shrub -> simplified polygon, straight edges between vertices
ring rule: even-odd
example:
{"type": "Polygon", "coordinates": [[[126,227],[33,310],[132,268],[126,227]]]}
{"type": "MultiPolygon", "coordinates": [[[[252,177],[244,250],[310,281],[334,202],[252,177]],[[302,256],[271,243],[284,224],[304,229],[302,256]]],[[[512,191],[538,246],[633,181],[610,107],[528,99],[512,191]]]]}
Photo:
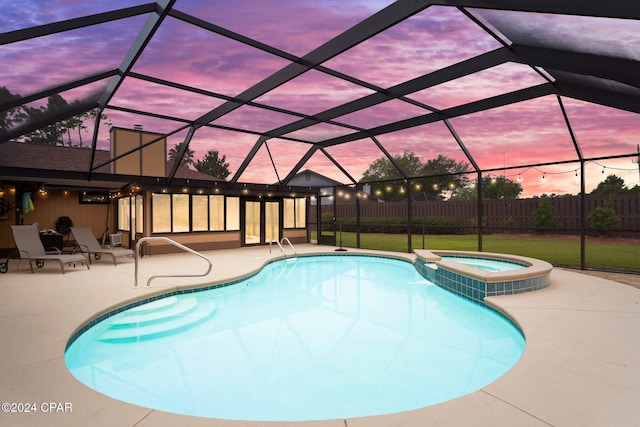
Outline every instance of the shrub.
{"type": "MultiPolygon", "coordinates": [[[[425,230],[427,234],[461,234],[461,223],[458,218],[442,217],[412,217],[412,223],[411,232],[415,234],[421,234],[425,230]]],[[[360,232],[367,233],[403,234],[408,232],[407,217],[360,217],[360,232]]],[[[356,232],[356,217],[344,217],[337,220],[342,223],[342,231],[347,232],[356,232]]],[[[322,214],[322,222],[327,223],[332,222],[333,216],[322,214]]]]}
{"type": "Polygon", "coordinates": [[[532,215],[532,225],[537,231],[542,232],[556,227],[557,223],[554,210],[549,200],[545,195],[539,199],[537,208],[533,210],[532,215]]]}
{"type": "Polygon", "coordinates": [[[588,216],[589,225],[592,230],[596,230],[597,235],[607,236],[611,235],[611,230],[617,226],[620,220],[615,211],[607,201],[603,207],[595,208],[588,216]]]}
{"type": "Polygon", "coordinates": [[[516,225],[516,220],[512,217],[508,217],[501,220],[500,225],[503,229],[504,227],[504,232],[510,232],[516,225]]]}

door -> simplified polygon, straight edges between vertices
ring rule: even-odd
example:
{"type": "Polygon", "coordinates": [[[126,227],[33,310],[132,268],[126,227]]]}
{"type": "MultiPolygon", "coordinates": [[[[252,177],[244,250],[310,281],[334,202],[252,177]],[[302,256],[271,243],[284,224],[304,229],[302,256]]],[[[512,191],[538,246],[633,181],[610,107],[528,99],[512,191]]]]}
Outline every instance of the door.
{"type": "Polygon", "coordinates": [[[243,245],[265,244],[271,241],[280,239],[280,201],[275,201],[249,200],[244,200],[244,212],[243,245]]]}
{"type": "Polygon", "coordinates": [[[278,241],[280,240],[280,217],[279,213],[280,207],[280,202],[269,201],[265,203],[265,238],[264,242],[267,243],[273,240],[278,241]]]}
{"type": "Polygon", "coordinates": [[[246,200],[245,205],[244,239],[244,244],[247,245],[260,244],[262,240],[261,237],[262,232],[261,221],[261,202],[257,201],[252,201],[246,200]]]}

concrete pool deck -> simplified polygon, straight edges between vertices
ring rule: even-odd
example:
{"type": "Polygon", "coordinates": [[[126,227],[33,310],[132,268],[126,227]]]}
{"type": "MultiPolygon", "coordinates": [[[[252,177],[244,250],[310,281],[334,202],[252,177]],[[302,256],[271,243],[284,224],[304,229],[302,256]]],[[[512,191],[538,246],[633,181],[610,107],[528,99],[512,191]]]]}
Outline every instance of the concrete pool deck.
{"type": "MultiPolygon", "coordinates": [[[[134,289],[134,263],[132,259],[121,259],[115,268],[108,259],[93,263],[90,270],[79,266],[61,274],[59,266],[51,263],[31,274],[25,261],[16,272],[17,260],[10,261],[8,273],[0,276],[0,402],[35,405],[35,413],[0,413],[0,426],[218,426],[227,427],[292,425],[337,427],[428,426],[629,426],[637,424],[640,414],[637,406],[640,399],[640,289],[578,272],[556,269],[551,272],[551,286],[534,292],[489,298],[490,303],[502,309],[517,321],[526,336],[527,346],[521,359],[507,374],[478,391],[454,400],[413,411],[374,417],[293,423],[225,421],[177,415],[120,402],[93,391],[77,381],[67,370],[64,361],[64,351],[68,340],[75,330],[92,317],[128,301],[190,284],[225,281],[259,269],[265,262],[282,254],[263,246],[204,253],[213,261],[213,271],[205,278],[154,279],[151,288],[143,288],[148,276],[165,272],[206,271],[204,261],[189,254],[155,255],[141,259],[140,266],[141,288],[134,289]]],[[[298,253],[333,252],[335,248],[315,245],[298,245],[298,253]]],[[[412,260],[415,254],[392,254],[412,260]]],[[[349,252],[381,252],[349,250],[349,252]]]]}

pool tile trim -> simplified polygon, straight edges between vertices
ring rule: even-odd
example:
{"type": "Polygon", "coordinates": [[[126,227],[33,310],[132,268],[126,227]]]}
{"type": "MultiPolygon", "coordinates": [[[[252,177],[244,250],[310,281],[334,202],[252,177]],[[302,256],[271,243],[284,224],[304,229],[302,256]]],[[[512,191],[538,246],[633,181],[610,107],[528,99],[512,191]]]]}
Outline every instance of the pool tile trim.
{"type": "Polygon", "coordinates": [[[480,252],[415,250],[416,258],[415,264],[417,269],[423,276],[437,285],[473,301],[483,304],[486,297],[504,295],[509,295],[532,291],[545,288],[550,285],[550,273],[553,267],[550,263],[526,257],[480,252]],[[449,257],[472,258],[485,258],[494,259],[526,266],[525,268],[501,272],[490,272],[474,268],[457,262],[453,260],[443,260],[441,254],[449,257]]]}

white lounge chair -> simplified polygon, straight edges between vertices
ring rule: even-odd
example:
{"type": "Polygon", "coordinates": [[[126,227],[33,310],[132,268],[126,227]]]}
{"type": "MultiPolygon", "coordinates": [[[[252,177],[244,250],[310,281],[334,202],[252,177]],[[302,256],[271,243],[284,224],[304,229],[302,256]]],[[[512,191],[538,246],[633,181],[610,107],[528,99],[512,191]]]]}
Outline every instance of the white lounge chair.
{"type": "Polygon", "coordinates": [[[134,254],[133,250],[119,247],[109,248],[100,247],[100,244],[93,234],[91,228],[87,227],[71,227],[71,231],[79,247],[83,253],[87,253],[90,261],[92,253],[96,260],[100,259],[102,254],[107,254],[112,257],[114,265],[116,265],[116,259],[120,257],[133,256],[134,254]]]}
{"type": "Polygon", "coordinates": [[[32,225],[12,225],[11,227],[14,239],[19,253],[20,259],[28,259],[31,271],[33,274],[33,263],[35,260],[37,267],[42,267],[45,261],[58,261],[64,274],[65,272],[64,265],[75,265],[79,262],[86,264],[88,270],[90,265],[83,254],[63,254],[59,249],[55,248],[45,249],[40,239],[37,227],[32,225]]]}

